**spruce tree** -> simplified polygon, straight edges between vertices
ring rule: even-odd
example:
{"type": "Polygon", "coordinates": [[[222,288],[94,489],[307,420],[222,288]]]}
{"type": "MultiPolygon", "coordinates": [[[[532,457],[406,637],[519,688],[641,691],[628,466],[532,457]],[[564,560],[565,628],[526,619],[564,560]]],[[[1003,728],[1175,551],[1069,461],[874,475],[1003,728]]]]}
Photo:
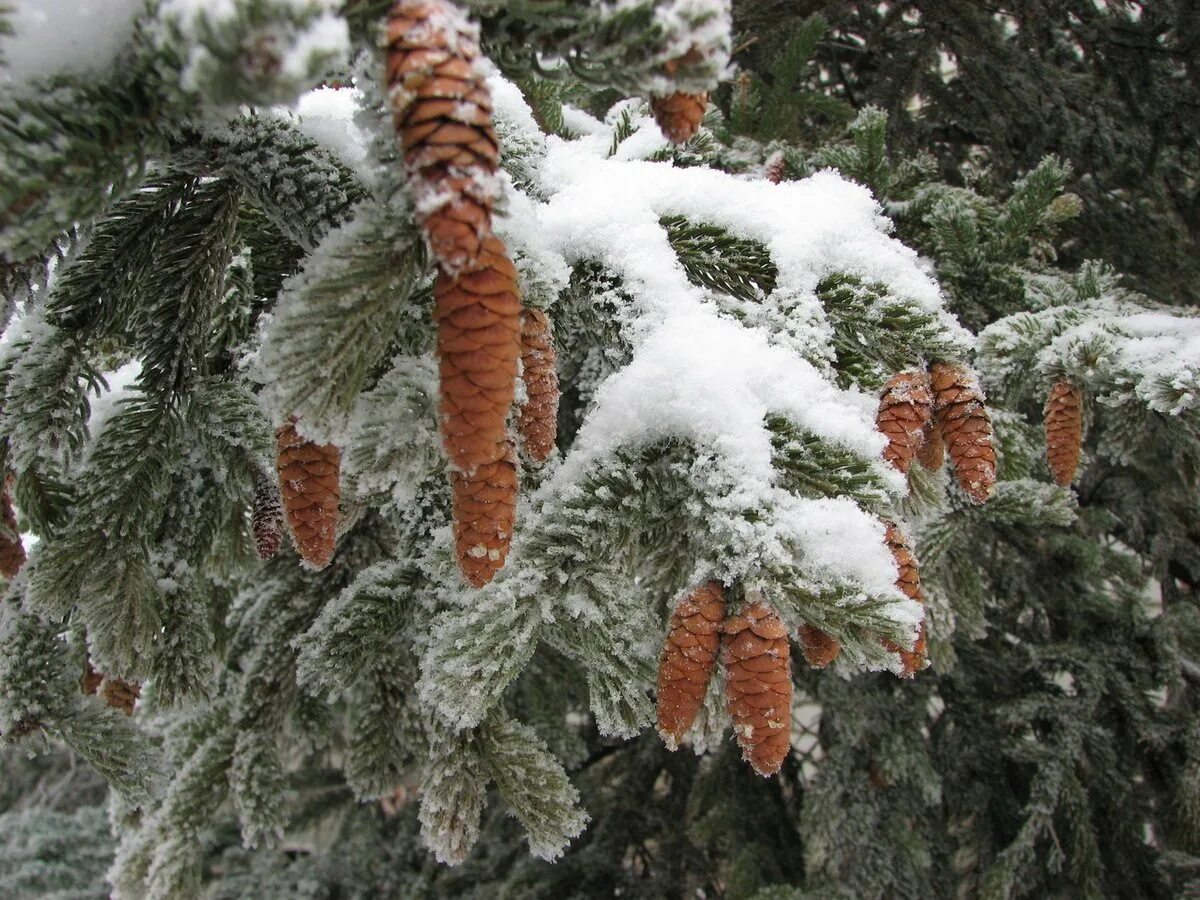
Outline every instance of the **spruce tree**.
{"type": "MultiPolygon", "coordinates": [[[[0,794],[0,886],[17,896],[222,897],[879,897],[1170,896],[1200,889],[1200,613],[1196,608],[1200,331],[1176,297],[1140,294],[1108,263],[1060,251],[1070,235],[1091,233],[1076,171],[1053,155],[978,179],[961,157],[924,154],[897,110],[860,104],[824,64],[847,24],[832,13],[768,34],[739,71],[759,14],[715,0],[128,1],[39,15],[30,2],[0,13],[0,259],[7,325],[0,360],[4,596],[0,610],[0,736],[9,783],[0,794]]],[[[924,33],[898,6],[887,34],[924,33]]]]}

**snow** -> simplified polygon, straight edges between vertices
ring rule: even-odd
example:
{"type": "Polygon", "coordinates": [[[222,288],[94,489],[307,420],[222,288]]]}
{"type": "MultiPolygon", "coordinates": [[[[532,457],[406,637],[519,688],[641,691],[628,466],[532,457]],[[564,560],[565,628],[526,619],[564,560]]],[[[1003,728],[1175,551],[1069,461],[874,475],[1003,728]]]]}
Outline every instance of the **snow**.
{"type": "Polygon", "coordinates": [[[98,436],[109,419],[117,410],[117,406],[120,401],[131,395],[131,390],[141,373],[141,361],[136,359],[125,363],[114,371],[104,373],[103,377],[107,387],[91,402],[88,429],[93,436],[98,436]]]}
{"type": "Polygon", "coordinates": [[[292,107],[273,107],[272,112],[294,125],[299,131],[331,152],[365,184],[374,182],[374,173],[368,152],[370,137],[360,126],[356,119],[362,108],[363,92],[355,87],[320,87],[302,94],[292,107]]]}
{"type": "Polygon", "coordinates": [[[144,0],[8,0],[8,20],[15,30],[12,36],[0,36],[0,56],[5,62],[0,68],[0,90],[21,90],[35,81],[60,73],[77,75],[101,72],[112,64],[118,54],[131,38],[136,17],[144,8],[144,0]]]}

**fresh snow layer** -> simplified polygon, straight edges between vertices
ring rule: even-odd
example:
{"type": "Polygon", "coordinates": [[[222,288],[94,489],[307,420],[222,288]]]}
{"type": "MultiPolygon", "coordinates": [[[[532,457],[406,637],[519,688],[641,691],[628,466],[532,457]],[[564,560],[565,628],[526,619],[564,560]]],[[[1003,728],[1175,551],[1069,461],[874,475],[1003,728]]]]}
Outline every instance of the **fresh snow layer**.
{"type": "Polygon", "coordinates": [[[111,65],[119,52],[130,40],[135,18],[144,8],[144,0],[10,0],[2,5],[10,7],[7,17],[14,30],[12,36],[0,36],[0,57],[5,61],[0,67],[0,88],[7,90],[23,90],[33,82],[59,73],[76,75],[102,71],[111,65]]]}

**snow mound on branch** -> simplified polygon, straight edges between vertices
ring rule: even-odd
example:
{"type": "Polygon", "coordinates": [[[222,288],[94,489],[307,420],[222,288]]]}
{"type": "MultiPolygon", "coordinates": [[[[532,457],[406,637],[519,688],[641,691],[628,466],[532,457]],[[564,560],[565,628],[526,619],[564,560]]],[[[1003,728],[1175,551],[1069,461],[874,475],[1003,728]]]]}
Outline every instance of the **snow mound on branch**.
{"type": "Polygon", "coordinates": [[[141,0],[9,0],[7,18],[15,34],[0,38],[0,89],[20,90],[33,81],[57,74],[83,74],[100,71],[110,66],[120,51],[131,39],[135,18],[145,5],[141,0]]]}

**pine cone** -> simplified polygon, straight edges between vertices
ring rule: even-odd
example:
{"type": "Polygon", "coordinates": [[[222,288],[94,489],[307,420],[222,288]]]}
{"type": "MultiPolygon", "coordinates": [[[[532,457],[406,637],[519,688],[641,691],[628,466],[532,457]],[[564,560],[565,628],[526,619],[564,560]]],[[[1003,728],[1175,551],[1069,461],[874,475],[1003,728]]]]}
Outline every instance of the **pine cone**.
{"type": "MultiPolygon", "coordinates": [[[[898,571],[896,587],[908,597],[923,604],[924,598],[921,588],[918,563],[912,549],[911,543],[906,533],[893,523],[887,523],[886,542],[895,560],[898,571]]],[[[925,625],[922,621],[917,638],[911,651],[904,650],[890,641],[884,642],[888,649],[898,653],[902,661],[904,677],[912,678],[914,674],[927,666],[925,632],[925,625]]]]}
{"type": "Polygon", "coordinates": [[[748,605],[740,615],[729,618],[723,625],[727,703],[743,756],[761,776],[769,776],[777,773],[789,751],[792,688],[789,643],[786,629],[775,610],[767,603],[759,601],[748,605]]]}
{"type": "Polygon", "coordinates": [[[108,706],[121,710],[129,717],[133,714],[136,702],[140,694],[140,686],[135,683],[130,683],[118,678],[106,676],[101,685],[99,691],[100,696],[108,706]]]}
{"type": "Polygon", "coordinates": [[[786,169],[786,159],[785,154],[781,151],[775,151],[765,162],[764,174],[767,180],[773,184],[778,184],[781,182],[786,169]]]}
{"type": "Polygon", "coordinates": [[[1068,487],[1072,482],[1079,464],[1083,434],[1083,416],[1082,391],[1077,387],[1065,381],[1054,385],[1050,391],[1044,409],[1044,420],[1048,463],[1055,482],[1061,486],[1068,487]]]}
{"type": "Polygon", "coordinates": [[[693,722],[702,705],[716,660],[722,625],[725,615],[725,597],[722,583],[710,581],[681,598],[672,614],[658,672],[658,730],[669,750],[674,750],[693,722]]]}
{"type": "Polygon", "coordinates": [[[517,490],[517,471],[511,441],[504,446],[504,454],[494,462],[478,466],[469,473],[452,472],[453,512],[457,559],[465,580],[474,587],[481,587],[489,582],[505,563],[513,531],[517,490]]]}
{"type": "Polygon", "coordinates": [[[330,563],[334,552],[340,490],[340,451],[334,445],[319,445],[304,439],[298,432],[293,422],[279,428],[277,434],[277,465],[283,504],[297,550],[304,561],[314,569],[322,569],[330,563]]]}
{"type": "Polygon", "coordinates": [[[89,659],[85,661],[85,668],[84,673],[80,680],[80,688],[84,694],[96,694],[103,680],[104,676],[96,670],[89,659]]]}
{"type": "Polygon", "coordinates": [[[922,439],[917,455],[918,460],[925,469],[932,472],[940,471],[944,464],[945,447],[940,430],[937,426],[936,422],[931,420],[924,428],[922,439]]]}
{"type": "Polygon", "coordinates": [[[492,122],[492,103],[484,78],[476,36],[454,5],[443,0],[400,0],[391,6],[387,27],[386,75],[395,131],[403,149],[417,203],[415,207],[436,258],[451,273],[473,267],[490,232],[494,196],[492,177],[498,169],[499,148],[492,122]]]}
{"type": "Polygon", "coordinates": [[[650,106],[655,119],[665,136],[674,144],[684,144],[697,133],[704,117],[708,99],[708,93],[693,94],[678,92],[664,97],[652,97],[650,106]]]}
{"type": "Polygon", "coordinates": [[[805,658],[810,667],[814,668],[823,669],[833,662],[840,653],[841,645],[838,639],[820,629],[810,625],[803,625],[800,629],[801,644],[805,658]]]}
{"type": "Polygon", "coordinates": [[[27,558],[21,539],[11,495],[10,478],[6,481],[0,496],[0,574],[9,579],[15,578],[27,558]]]}
{"type": "Polygon", "coordinates": [[[542,310],[525,309],[521,322],[521,354],[523,378],[526,392],[526,399],[521,409],[518,427],[526,453],[535,462],[544,462],[554,450],[556,441],[559,388],[556,366],[556,354],[549,319],[542,310]]]}
{"type": "Polygon", "coordinates": [[[435,288],[435,315],[440,363],[442,432],[445,449],[453,465],[465,472],[498,461],[508,450],[506,419],[513,400],[518,359],[521,352],[521,303],[516,272],[500,239],[490,235],[484,241],[477,268],[453,278],[440,272],[435,288]]]}
{"type": "Polygon", "coordinates": [[[270,480],[261,476],[256,479],[254,504],[252,516],[252,527],[257,555],[260,559],[267,560],[273,558],[280,549],[283,530],[283,514],[278,487],[270,480]]]}
{"type": "Polygon", "coordinates": [[[963,366],[938,362],[931,367],[931,382],[933,391],[936,420],[960,486],[977,504],[986,501],[994,491],[996,463],[992,440],[992,426],[976,376],[963,366]]]}
{"type": "Polygon", "coordinates": [[[906,475],[925,438],[925,431],[932,417],[933,403],[928,377],[925,373],[903,372],[892,376],[885,385],[877,412],[877,429],[889,439],[884,451],[884,459],[906,475]]]}

